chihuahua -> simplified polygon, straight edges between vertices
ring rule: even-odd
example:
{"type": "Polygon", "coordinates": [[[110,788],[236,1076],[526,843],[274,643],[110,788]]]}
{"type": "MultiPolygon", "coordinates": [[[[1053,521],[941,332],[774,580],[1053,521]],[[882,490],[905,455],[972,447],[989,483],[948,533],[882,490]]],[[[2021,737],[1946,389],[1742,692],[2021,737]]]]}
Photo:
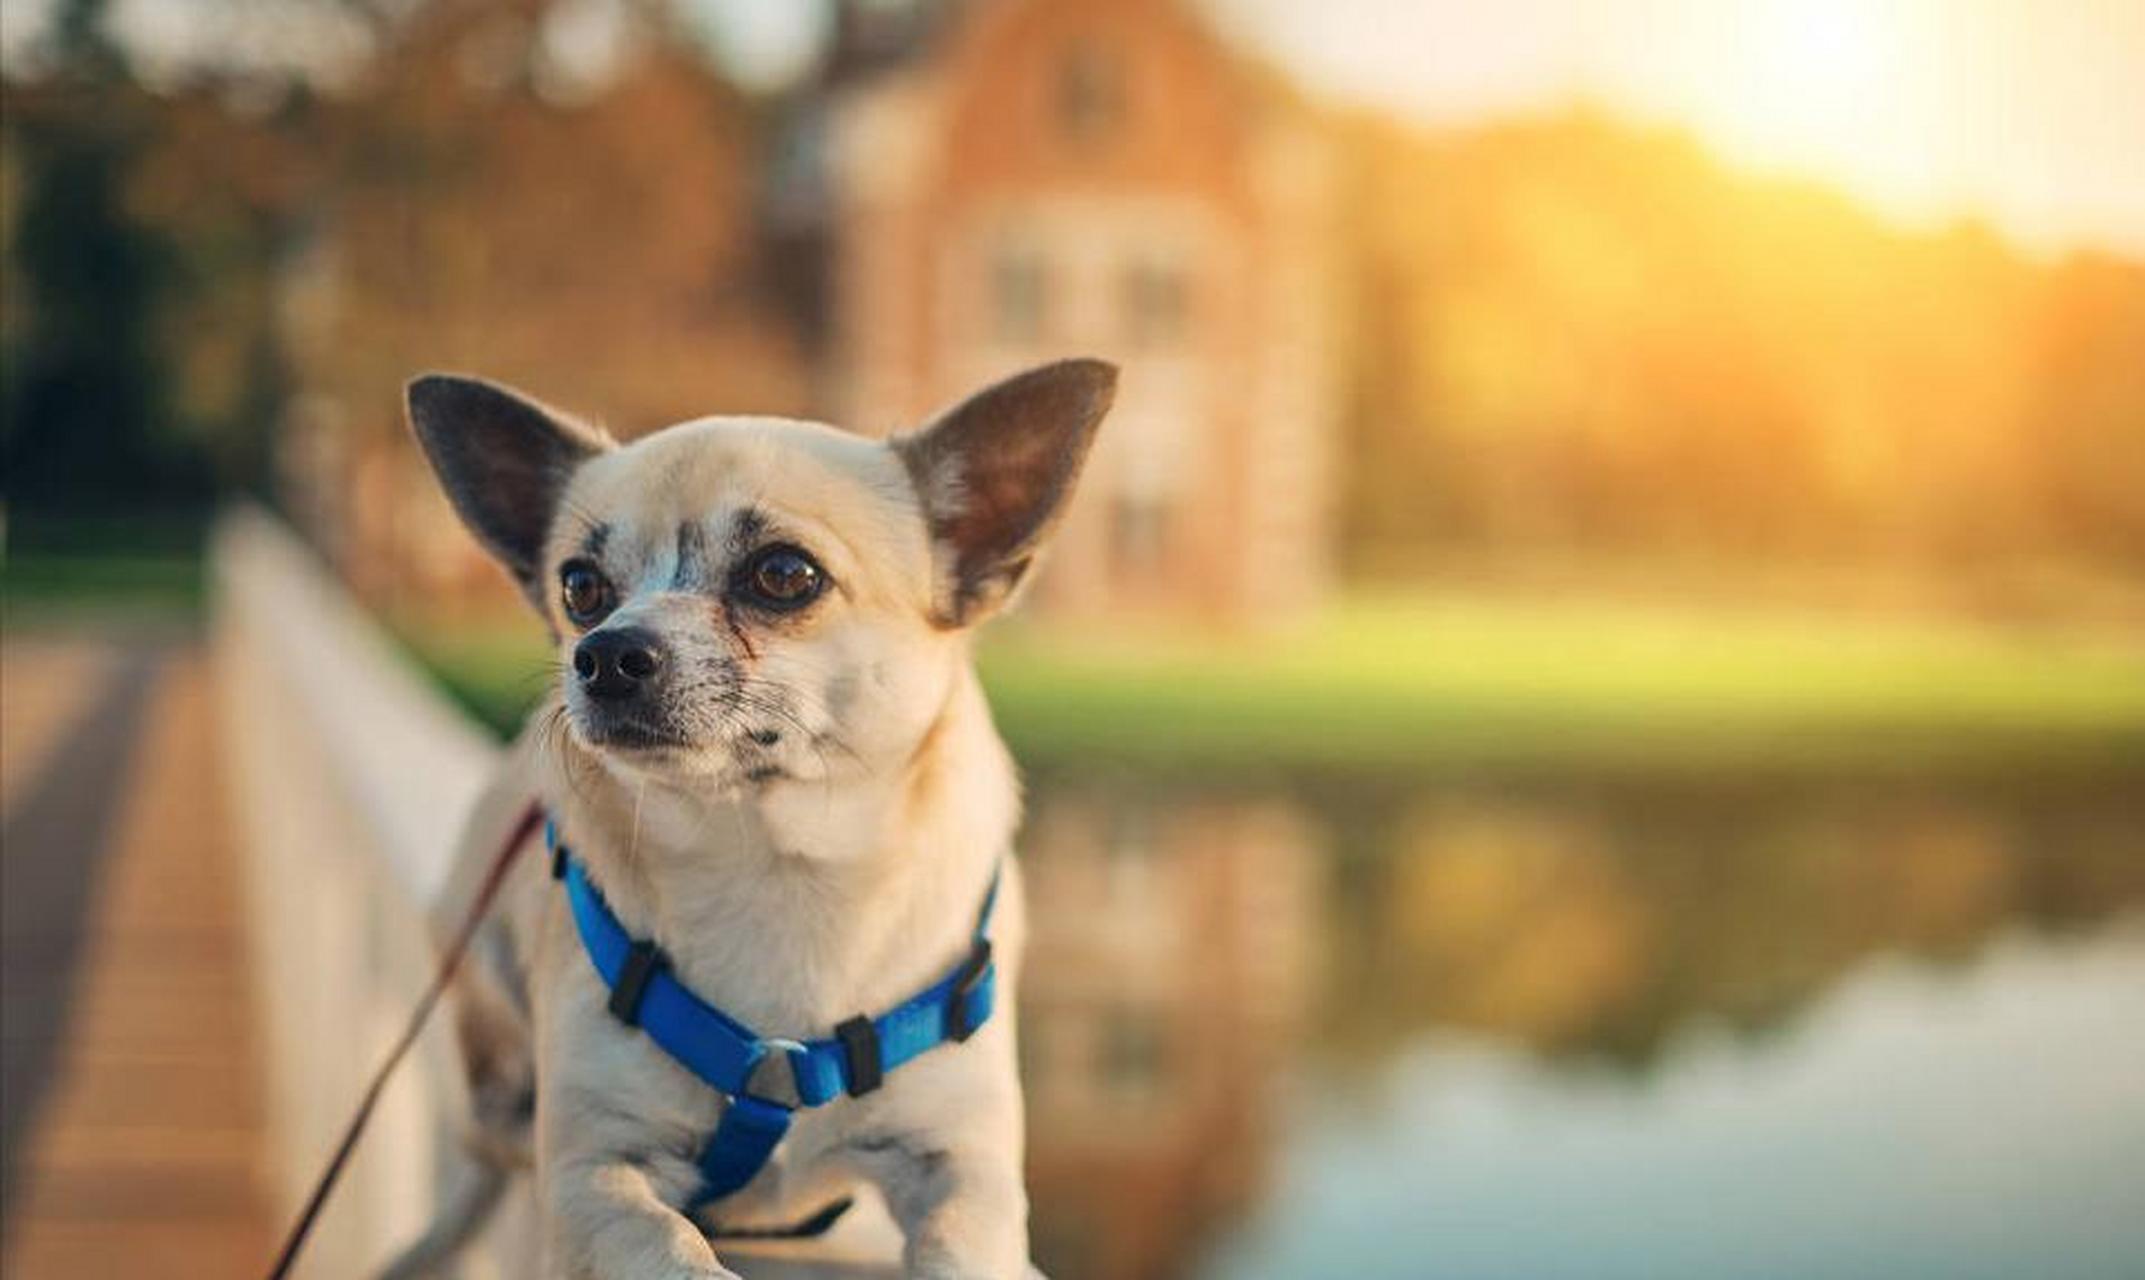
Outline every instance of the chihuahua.
{"type": "Polygon", "coordinates": [[[1114,367],[1077,359],[1036,368],[985,389],[918,430],[882,441],[798,420],[734,417],[699,419],[620,445],[592,427],[493,383],[442,374],[416,378],[406,392],[411,425],[455,509],[545,620],[557,645],[558,676],[469,825],[440,921],[471,909],[488,860],[533,802],[556,832],[553,858],[520,856],[456,983],[455,1012],[483,1177],[390,1274],[427,1275],[448,1266],[518,1168],[534,1168],[545,1277],[698,1280],[732,1275],[716,1255],[722,1238],[777,1233],[874,1187],[903,1233],[908,1276],[1003,1280],[1030,1274],[1013,1002],[1024,920],[1017,869],[1008,859],[1019,807],[1015,773],[969,659],[971,631],[1010,602],[1060,517],[1116,385],[1114,367]],[[742,1184],[710,1199],[706,1153],[739,1101],[675,1055],[619,1001],[639,1001],[651,972],[723,1015],[752,1042],[749,1093],[794,1108],[794,1121],[742,1184]],[[872,1019],[945,987],[971,955],[989,959],[1003,995],[977,1019],[967,1007],[929,1016],[929,1050],[883,1065],[872,1019]],[[836,1096],[803,1099],[812,1043],[839,1046],[836,1096]],[[590,927],[633,939],[632,974],[604,972],[590,927]]]}

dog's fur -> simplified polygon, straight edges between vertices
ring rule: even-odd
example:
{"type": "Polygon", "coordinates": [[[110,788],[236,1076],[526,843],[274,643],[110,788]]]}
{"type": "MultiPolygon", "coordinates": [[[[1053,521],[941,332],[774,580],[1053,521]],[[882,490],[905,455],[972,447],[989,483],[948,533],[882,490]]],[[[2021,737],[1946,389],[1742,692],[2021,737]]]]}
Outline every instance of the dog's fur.
{"type": "MultiPolygon", "coordinates": [[[[499,386],[460,377],[424,376],[408,388],[410,419],[452,502],[545,618],[560,646],[559,685],[532,719],[469,828],[442,926],[466,912],[486,862],[532,797],[547,807],[629,931],[658,940],[682,982],[764,1035],[820,1038],[849,1015],[881,1012],[940,978],[965,954],[978,907],[1017,826],[1017,781],[969,663],[969,629],[1004,606],[1056,521],[1115,388],[1115,370],[1097,361],[1069,361],[1028,371],[974,396],[920,431],[884,442],[788,419],[712,418],[672,427],[627,445],[499,386]],[[596,698],[572,661],[584,636],[636,629],[655,639],[663,668],[627,705],[596,698]],[[825,589],[805,608],[772,610],[739,579],[758,552],[786,543],[823,568],[825,589]],[[562,567],[593,564],[609,582],[615,609],[577,626],[559,598],[562,567]]],[[[1024,921],[1017,871],[1009,861],[993,928],[1002,994],[986,1026],[889,1074],[881,1090],[802,1111],[773,1161],[744,1189],[689,1220],[680,1211],[698,1185],[693,1159],[720,1117],[719,1096],[613,1017],[542,856],[524,852],[457,986],[457,1024],[475,1102],[474,1147],[491,1173],[399,1266],[404,1276],[441,1268],[483,1220],[510,1168],[533,1161],[545,1231],[545,1276],[648,1280],[729,1276],[705,1233],[793,1224],[861,1183],[877,1187],[905,1235],[910,1276],[1006,1279],[1029,1270],[1013,1001],[1024,921]]],[[[777,1060],[754,1081],[779,1098],[788,1080],[777,1060]]]]}

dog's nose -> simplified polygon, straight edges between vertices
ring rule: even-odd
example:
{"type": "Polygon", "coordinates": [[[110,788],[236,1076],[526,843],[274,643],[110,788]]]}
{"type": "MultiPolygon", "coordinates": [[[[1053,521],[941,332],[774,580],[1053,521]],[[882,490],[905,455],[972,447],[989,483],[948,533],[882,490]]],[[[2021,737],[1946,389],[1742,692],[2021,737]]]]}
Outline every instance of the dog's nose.
{"type": "Polygon", "coordinates": [[[602,699],[624,699],[640,693],[661,671],[663,664],[663,649],[653,633],[637,628],[599,629],[584,637],[573,651],[573,666],[583,688],[590,696],[602,699]]]}

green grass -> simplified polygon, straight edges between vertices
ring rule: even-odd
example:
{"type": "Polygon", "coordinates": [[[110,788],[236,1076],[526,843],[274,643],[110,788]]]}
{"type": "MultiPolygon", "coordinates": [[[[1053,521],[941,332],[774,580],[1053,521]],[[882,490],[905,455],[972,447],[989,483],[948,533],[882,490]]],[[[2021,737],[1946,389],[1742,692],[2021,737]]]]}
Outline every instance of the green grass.
{"type": "Polygon", "coordinates": [[[1681,768],[1937,765],[1994,757],[2087,760],[2131,749],[2145,760],[2145,642],[1982,631],[1961,626],[1848,624],[1829,619],[1700,613],[1612,604],[1531,605],[1462,599],[1354,602],[1299,633],[1228,645],[1189,635],[1138,638],[1011,636],[986,652],[985,669],[1005,731],[1029,758],[1049,762],[1096,756],[1167,768],[1233,768],[1273,763],[1350,769],[1453,765],[1681,768]]]}
{"type": "Polygon", "coordinates": [[[451,700],[502,737],[511,736],[554,678],[555,657],[535,619],[518,617],[477,621],[448,621],[440,619],[390,618],[391,628],[451,700]]]}
{"type": "Polygon", "coordinates": [[[187,619],[197,615],[203,599],[203,570],[199,556],[181,550],[146,553],[114,553],[9,552],[0,571],[0,599],[10,626],[35,625],[42,621],[111,616],[187,619]]]}
{"type": "MultiPolygon", "coordinates": [[[[1952,624],[1862,623],[1782,615],[1726,615],[1598,602],[1547,605],[1466,599],[1358,600],[1295,632],[1258,637],[1003,628],[982,647],[982,665],[1001,727],[1025,762],[1045,769],[1105,763],[1158,771],[1231,774],[1269,770],[1566,769],[1940,769],[1956,767],[2134,767],[2145,758],[2145,638],[1994,630],[1952,624]]],[[[530,628],[426,633],[416,646],[457,697],[496,726],[510,726],[544,684],[546,657],[530,628]]]]}

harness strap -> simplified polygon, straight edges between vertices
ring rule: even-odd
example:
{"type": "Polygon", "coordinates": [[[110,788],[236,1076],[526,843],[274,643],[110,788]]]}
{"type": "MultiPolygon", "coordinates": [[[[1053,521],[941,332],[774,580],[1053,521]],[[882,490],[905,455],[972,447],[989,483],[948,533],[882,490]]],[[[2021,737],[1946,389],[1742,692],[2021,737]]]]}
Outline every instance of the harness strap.
{"type": "MultiPolygon", "coordinates": [[[[995,970],[987,938],[978,938],[956,969],[931,987],[871,1021],[877,1041],[879,1074],[889,1073],[945,1042],[963,1040],[990,1018],[995,1002],[995,970]]],[[[798,1096],[805,1106],[820,1106],[846,1093],[864,1093],[853,1073],[846,1043],[836,1038],[809,1041],[789,1051],[798,1096]]]]}
{"type": "Polygon", "coordinates": [[[696,1162],[704,1181],[693,1202],[695,1207],[731,1194],[746,1185],[770,1159],[775,1148],[788,1132],[794,1114],[791,1108],[744,1092],[730,1097],[716,1129],[696,1162]]]}
{"type": "Polygon", "coordinates": [[[564,883],[571,915],[596,974],[610,990],[608,1010],[624,1024],[638,1028],[669,1056],[727,1099],[719,1125],[696,1161],[704,1182],[691,1208],[740,1190],[765,1165],[790,1126],[794,1108],[748,1091],[754,1073],[773,1051],[787,1056],[799,1106],[821,1106],[844,1094],[861,1095],[879,1087],[885,1075],[942,1043],[964,1041],[991,1016],[995,1002],[995,969],[988,932],[1003,872],[995,869],[972,933],[970,952],[940,981],[876,1018],[860,1015],[842,1022],[833,1037],[804,1042],[763,1037],[700,998],[676,977],[658,944],[631,935],[549,822],[545,825],[555,873],[564,883]]]}
{"type": "Polygon", "coordinates": [[[568,853],[563,860],[568,902],[584,947],[599,977],[612,992],[608,1008],[621,1021],[637,1027],[694,1075],[724,1094],[740,1094],[768,1050],[756,1034],[699,998],[673,975],[659,948],[628,933],[590,881],[582,864],[568,853]]]}

